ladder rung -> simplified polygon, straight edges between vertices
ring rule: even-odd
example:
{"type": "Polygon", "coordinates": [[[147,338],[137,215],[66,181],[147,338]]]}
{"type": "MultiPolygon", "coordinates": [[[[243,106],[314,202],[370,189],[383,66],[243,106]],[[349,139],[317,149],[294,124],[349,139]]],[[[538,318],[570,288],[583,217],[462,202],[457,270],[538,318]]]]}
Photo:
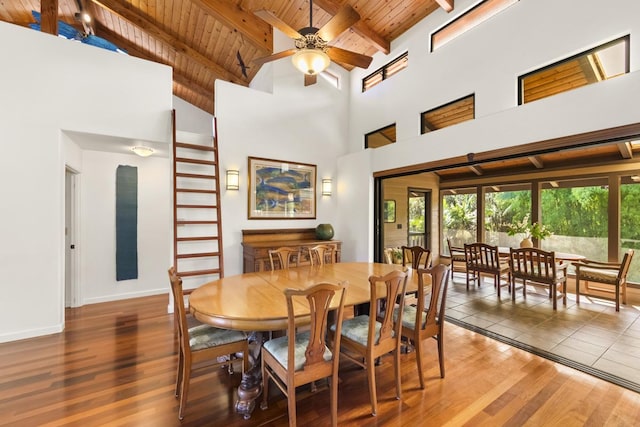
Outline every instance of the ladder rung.
{"type": "Polygon", "coordinates": [[[202,151],[211,151],[212,153],[216,149],[212,146],[208,146],[196,144],[183,143],[177,142],[175,144],[176,147],[190,149],[202,151]]]}
{"type": "Polygon", "coordinates": [[[216,179],[215,175],[200,174],[184,173],[176,173],[177,178],[178,177],[187,178],[208,179],[216,179]]]}
{"type": "Polygon", "coordinates": [[[185,277],[192,276],[205,275],[218,274],[220,273],[220,269],[211,269],[207,270],[201,270],[187,271],[183,271],[177,272],[178,276],[185,277]]]}
{"type": "Polygon", "coordinates": [[[176,221],[176,224],[181,225],[186,225],[205,224],[216,224],[219,222],[214,220],[212,221],[201,220],[197,220],[195,221],[176,221]]]}
{"type": "Polygon", "coordinates": [[[215,205],[197,205],[183,204],[179,204],[175,206],[178,208],[188,208],[207,209],[217,209],[218,206],[214,204],[215,205]]]}
{"type": "Polygon", "coordinates": [[[193,253],[179,254],[175,257],[178,259],[198,258],[203,257],[215,257],[219,256],[219,252],[204,252],[200,253],[193,253]]]}
{"type": "Polygon", "coordinates": [[[212,165],[216,165],[215,161],[210,160],[194,159],[188,158],[176,157],[175,160],[176,163],[190,163],[195,164],[212,165]]]}
{"type": "Polygon", "coordinates": [[[180,237],[176,238],[176,241],[180,242],[195,241],[208,241],[215,240],[219,239],[215,236],[200,236],[196,237],[180,237]]]}
{"type": "Polygon", "coordinates": [[[198,193],[215,194],[218,192],[214,190],[193,189],[176,188],[176,192],[191,193],[198,193]]]}

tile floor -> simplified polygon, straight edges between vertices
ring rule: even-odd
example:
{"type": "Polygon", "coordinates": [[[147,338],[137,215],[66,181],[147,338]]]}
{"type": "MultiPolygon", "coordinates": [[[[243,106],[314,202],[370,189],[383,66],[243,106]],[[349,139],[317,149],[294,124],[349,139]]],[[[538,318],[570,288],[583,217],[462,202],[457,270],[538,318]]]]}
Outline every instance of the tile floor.
{"type": "Polygon", "coordinates": [[[565,308],[558,299],[558,310],[553,312],[547,288],[527,285],[527,298],[523,298],[521,284],[516,286],[516,301],[512,302],[510,294],[504,286],[498,301],[491,279],[486,278],[480,287],[473,284],[467,292],[464,273],[455,273],[447,294],[446,319],[451,322],[585,372],[640,393],[640,306],[621,305],[620,312],[616,312],[612,302],[581,297],[580,307],[575,302],[575,295],[570,293],[565,308]]]}

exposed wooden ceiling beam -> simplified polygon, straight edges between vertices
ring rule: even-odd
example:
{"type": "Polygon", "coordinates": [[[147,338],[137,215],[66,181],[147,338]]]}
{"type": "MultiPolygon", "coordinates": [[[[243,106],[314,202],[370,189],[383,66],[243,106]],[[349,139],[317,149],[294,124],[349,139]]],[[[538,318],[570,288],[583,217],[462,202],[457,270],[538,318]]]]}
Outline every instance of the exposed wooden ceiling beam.
{"type": "MultiPolygon", "coordinates": [[[[369,27],[363,20],[360,20],[351,27],[353,31],[364,39],[378,50],[386,54],[390,54],[390,42],[385,39],[378,33],[369,27]]],[[[342,6],[340,3],[333,0],[316,0],[315,4],[331,15],[336,15],[342,6]]]]}
{"type": "Polygon", "coordinates": [[[58,0],[41,0],[41,32],[58,36],[58,0]]]}
{"type": "Polygon", "coordinates": [[[477,175],[480,176],[481,176],[485,173],[484,172],[480,166],[476,165],[469,165],[468,168],[477,175]]]}
{"type": "MultiPolygon", "coordinates": [[[[201,85],[189,78],[177,72],[173,65],[161,58],[151,53],[143,51],[139,46],[114,33],[99,22],[95,22],[94,24],[99,35],[115,44],[128,52],[132,56],[173,67],[173,82],[197,94],[207,98],[213,99],[214,88],[207,88],[201,85]]],[[[207,109],[199,107],[206,111],[207,109]]],[[[211,113],[212,111],[207,111],[211,113]]]]}
{"type": "Polygon", "coordinates": [[[119,0],[92,0],[94,3],[136,26],[154,38],[167,44],[167,46],[180,54],[197,61],[202,65],[210,69],[217,78],[241,85],[247,86],[247,84],[243,79],[227,70],[216,62],[211,60],[190,46],[162,30],[155,22],[150,20],[142,14],[130,4],[119,0]]]}
{"type": "Polygon", "coordinates": [[[227,0],[190,0],[201,8],[206,12],[210,14],[217,20],[222,21],[226,25],[242,34],[243,38],[249,42],[261,51],[271,53],[273,50],[273,32],[272,27],[265,22],[255,16],[253,13],[243,10],[241,6],[227,0]]]}
{"type": "Polygon", "coordinates": [[[630,142],[623,142],[625,143],[620,143],[618,144],[618,148],[620,152],[622,157],[625,159],[629,159],[633,158],[633,153],[632,146],[630,142]]]}
{"type": "Polygon", "coordinates": [[[451,12],[453,10],[454,6],[454,0],[436,0],[436,1],[442,8],[444,10],[447,12],[451,12]]]}
{"type": "Polygon", "coordinates": [[[540,169],[544,168],[544,164],[542,160],[541,160],[539,156],[528,156],[528,160],[538,169],[540,169]]]}

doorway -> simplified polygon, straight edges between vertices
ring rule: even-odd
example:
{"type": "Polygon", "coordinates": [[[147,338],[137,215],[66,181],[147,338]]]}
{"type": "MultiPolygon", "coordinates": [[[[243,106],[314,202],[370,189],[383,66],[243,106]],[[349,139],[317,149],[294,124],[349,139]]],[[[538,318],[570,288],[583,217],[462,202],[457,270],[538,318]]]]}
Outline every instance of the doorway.
{"type": "Polygon", "coordinates": [[[427,190],[413,189],[409,189],[408,192],[408,246],[419,246],[426,249],[431,249],[431,228],[429,212],[431,212],[431,192],[427,190]]]}
{"type": "Polygon", "coordinates": [[[64,300],[65,308],[80,306],[79,277],[78,267],[79,269],[78,255],[76,244],[78,233],[78,220],[79,196],[78,173],[70,168],[67,167],[65,171],[65,228],[64,232],[65,238],[65,279],[64,300]]]}
{"type": "Polygon", "coordinates": [[[420,246],[426,249],[433,250],[432,235],[433,237],[432,222],[438,223],[436,213],[432,212],[432,203],[433,189],[438,187],[438,178],[433,174],[428,172],[389,177],[374,177],[374,209],[376,213],[374,220],[375,232],[374,245],[374,260],[378,262],[394,262],[394,256],[401,246],[420,246]]]}

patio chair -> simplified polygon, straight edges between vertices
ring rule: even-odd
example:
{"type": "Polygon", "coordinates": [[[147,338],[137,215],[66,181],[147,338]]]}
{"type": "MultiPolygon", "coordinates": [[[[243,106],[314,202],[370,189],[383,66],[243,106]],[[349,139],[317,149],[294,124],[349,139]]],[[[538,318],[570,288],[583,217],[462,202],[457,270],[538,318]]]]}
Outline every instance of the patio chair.
{"type": "Polygon", "coordinates": [[[557,262],[554,251],[550,252],[535,248],[511,248],[509,261],[511,273],[511,280],[512,298],[515,302],[515,284],[516,280],[521,280],[523,284],[523,297],[526,298],[526,285],[528,281],[549,287],[550,291],[549,296],[552,300],[553,310],[557,310],[557,302],[558,292],[561,292],[563,303],[566,307],[567,295],[566,287],[568,262],[561,264],[557,262]]]}
{"type": "Polygon", "coordinates": [[[576,303],[579,304],[581,294],[615,301],[615,308],[618,312],[620,308],[620,298],[622,294],[622,303],[626,304],[627,273],[634,254],[634,250],[630,249],[625,254],[621,263],[613,263],[585,260],[573,263],[576,268],[576,303]],[[584,280],[584,287],[582,291],[580,288],[580,282],[584,280]],[[590,282],[596,282],[598,285],[591,285],[590,282]]]}
{"type": "Polygon", "coordinates": [[[452,274],[456,271],[466,272],[466,262],[464,248],[455,246],[452,244],[451,239],[448,238],[447,241],[448,246],[450,255],[450,263],[452,274]],[[456,263],[461,265],[456,270],[456,263]]]}
{"type": "Polygon", "coordinates": [[[481,243],[464,244],[465,259],[466,263],[466,279],[467,291],[471,281],[477,281],[479,287],[482,280],[483,275],[488,275],[493,276],[498,298],[501,296],[501,287],[504,286],[502,278],[506,280],[506,284],[511,292],[510,270],[508,263],[499,256],[499,247],[481,243]]]}

